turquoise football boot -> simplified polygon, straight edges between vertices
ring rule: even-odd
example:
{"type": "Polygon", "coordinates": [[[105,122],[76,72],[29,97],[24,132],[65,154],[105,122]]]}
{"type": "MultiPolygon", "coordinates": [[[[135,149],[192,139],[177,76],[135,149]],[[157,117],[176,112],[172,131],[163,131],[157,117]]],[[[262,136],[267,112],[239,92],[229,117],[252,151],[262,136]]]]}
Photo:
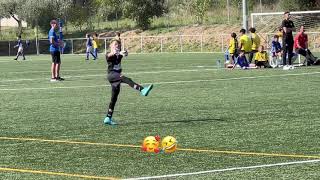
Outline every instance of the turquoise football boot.
{"type": "Polygon", "coordinates": [[[109,125],[117,125],[117,123],[113,121],[113,119],[109,117],[106,117],[104,120],[104,124],[109,125]]]}
{"type": "Polygon", "coordinates": [[[152,90],[153,86],[153,84],[150,85],[146,87],[144,87],[143,91],[142,89],[140,93],[142,94],[140,95],[147,96],[148,96],[149,92],[152,90]]]}

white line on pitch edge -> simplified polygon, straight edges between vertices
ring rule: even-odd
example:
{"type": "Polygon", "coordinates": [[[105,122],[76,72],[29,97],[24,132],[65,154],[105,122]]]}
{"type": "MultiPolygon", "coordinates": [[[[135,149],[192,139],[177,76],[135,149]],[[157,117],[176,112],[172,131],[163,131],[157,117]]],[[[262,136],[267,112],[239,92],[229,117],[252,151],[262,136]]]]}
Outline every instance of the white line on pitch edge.
{"type": "MultiPolygon", "coordinates": [[[[106,69],[70,69],[68,70],[63,70],[63,72],[75,72],[80,71],[78,72],[85,71],[106,71],[106,69]]],[[[19,74],[28,73],[50,73],[50,71],[48,70],[44,70],[42,71],[16,71],[6,72],[9,73],[19,74]]]]}
{"type": "MultiPolygon", "coordinates": [[[[163,82],[154,82],[153,84],[159,84],[157,85],[166,84],[172,84],[187,83],[206,82],[222,81],[235,80],[254,79],[263,78],[282,77],[292,76],[309,75],[320,74],[320,72],[311,72],[313,73],[308,73],[290,74],[275,75],[265,76],[257,76],[253,77],[249,76],[250,77],[229,78],[215,79],[201,80],[197,80],[181,81],[163,82]]],[[[108,85],[93,85],[89,86],[78,86],[54,87],[36,88],[26,88],[8,89],[1,89],[0,87],[0,91],[10,91],[29,90],[38,90],[57,89],[71,89],[86,88],[105,87],[110,86],[108,85]]],[[[145,84],[150,84],[152,83],[142,83],[145,84]]],[[[54,83],[58,83],[60,82],[56,82],[54,83]]]]}
{"type": "MultiPolygon", "coordinates": [[[[203,70],[195,69],[191,70],[185,69],[181,69],[183,70],[173,70],[159,71],[155,71],[137,72],[133,72],[123,73],[126,74],[131,75],[148,74],[155,74],[168,73],[172,73],[189,72],[208,71],[213,71],[218,69],[201,69],[203,70]]],[[[46,78],[35,78],[33,79],[18,79],[0,80],[0,82],[13,82],[26,81],[43,80],[49,80],[46,78]]],[[[63,77],[67,78],[73,78],[90,77],[101,77],[106,76],[106,73],[102,74],[98,74],[86,75],[66,76],[63,77]]]]}
{"type": "Polygon", "coordinates": [[[210,170],[206,171],[202,171],[187,173],[172,174],[157,176],[141,177],[125,179],[123,180],[140,180],[155,179],[168,178],[185,176],[196,175],[213,173],[220,172],[233,171],[238,170],[253,169],[270,167],[283,166],[299,164],[314,163],[320,162],[320,161],[318,158],[317,160],[313,160],[299,161],[282,163],[270,164],[259,165],[253,166],[241,167],[237,167],[222,169],[210,170]]]}

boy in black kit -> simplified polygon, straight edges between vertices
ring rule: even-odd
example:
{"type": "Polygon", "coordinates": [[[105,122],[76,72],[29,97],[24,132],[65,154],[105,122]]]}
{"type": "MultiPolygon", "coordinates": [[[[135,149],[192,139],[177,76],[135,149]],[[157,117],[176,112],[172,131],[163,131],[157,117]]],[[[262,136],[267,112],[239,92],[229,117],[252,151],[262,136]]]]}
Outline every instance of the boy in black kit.
{"type": "Polygon", "coordinates": [[[121,74],[122,71],[121,64],[122,57],[127,55],[127,52],[120,52],[121,43],[117,40],[114,40],[110,45],[111,52],[106,56],[108,66],[108,70],[107,78],[111,85],[112,92],[111,96],[111,100],[107,111],[107,114],[104,120],[104,123],[110,125],[116,125],[112,117],[117,99],[120,92],[121,83],[125,83],[129,85],[131,87],[139,91],[141,95],[146,96],[147,96],[153,87],[153,84],[150,85],[146,87],[144,87],[136,83],[129,78],[121,74]]]}

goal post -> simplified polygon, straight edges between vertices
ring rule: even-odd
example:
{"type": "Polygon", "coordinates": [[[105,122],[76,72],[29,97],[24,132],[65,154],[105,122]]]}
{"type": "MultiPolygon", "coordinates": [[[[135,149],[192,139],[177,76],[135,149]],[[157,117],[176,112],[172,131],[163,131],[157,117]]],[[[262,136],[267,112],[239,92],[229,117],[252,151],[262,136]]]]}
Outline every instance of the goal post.
{"type": "MultiPolygon", "coordinates": [[[[251,13],[251,27],[256,27],[256,29],[260,32],[264,32],[268,33],[275,32],[281,25],[281,23],[284,18],[284,12],[269,12],[267,13],[251,13]]],[[[317,10],[313,11],[294,11],[290,12],[291,15],[291,19],[294,23],[296,27],[303,24],[307,27],[305,28],[311,28],[316,29],[320,27],[320,10],[317,10]]]]}
{"type": "MultiPolygon", "coordinates": [[[[306,33],[308,34],[309,38],[309,46],[312,50],[312,52],[319,52],[320,42],[320,37],[315,32],[320,32],[320,10],[315,10],[313,11],[294,11],[290,12],[291,18],[289,18],[293,21],[296,28],[296,32],[294,34],[299,31],[299,26],[304,25],[306,29],[306,33]]],[[[273,35],[276,34],[281,26],[284,18],[284,12],[268,12],[266,13],[251,13],[250,19],[251,21],[251,27],[255,27],[260,34],[264,34],[266,35],[265,39],[267,47],[270,47],[273,35]]],[[[296,59],[295,63],[302,64],[304,58],[299,55],[295,57],[296,59]]]]}

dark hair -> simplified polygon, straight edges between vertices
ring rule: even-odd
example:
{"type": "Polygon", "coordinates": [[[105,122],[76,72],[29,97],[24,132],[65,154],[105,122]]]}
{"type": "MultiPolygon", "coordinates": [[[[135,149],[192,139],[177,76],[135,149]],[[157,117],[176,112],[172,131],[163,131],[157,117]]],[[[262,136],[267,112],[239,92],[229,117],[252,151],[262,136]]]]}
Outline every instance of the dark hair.
{"type": "Polygon", "coordinates": [[[234,38],[238,37],[237,36],[236,33],[232,32],[234,33],[231,33],[231,37],[234,38]]]}
{"type": "Polygon", "coordinates": [[[111,44],[114,42],[118,42],[116,43],[121,44],[121,42],[120,41],[116,39],[112,39],[110,43],[111,44]]]}
{"type": "Polygon", "coordinates": [[[241,29],[240,32],[241,33],[245,34],[246,32],[246,30],[245,29],[241,29]]]}
{"type": "Polygon", "coordinates": [[[57,24],[57,20],[54,19],[50,21],[50,25],[55,24],[57,24]]]}
{"type": "Polygon", "coordinates": [[[252,33],[255,33],[256,31],[257,30],[253,27],[252,27],[248,30],[252,33]]]}
{"type": "Polygon", "coordinates": [[[118,36],[120,36],[120,32],[118,30],[115,34],[118,36]]]}
{"type": "Polygon", "coordinates": [[[278,30],[281,31],[284,29],[281,27],[280,26],[278,30]]]}
{"type": "Polygon", "coordinates": [[[279,36],[278,35],[274,35],[274,38],[279,38],[279,36]]]}
{"type": "Polygon", "coordinates": [[[285,15],[286,14],[290,14],[290,12],[289,11],[285,11],[284,14],[285,15]]]}
{"type": "Polygon", "coordinates": [[[17,37],[21,39],[21,35],[20,35],[17,37]]]}

